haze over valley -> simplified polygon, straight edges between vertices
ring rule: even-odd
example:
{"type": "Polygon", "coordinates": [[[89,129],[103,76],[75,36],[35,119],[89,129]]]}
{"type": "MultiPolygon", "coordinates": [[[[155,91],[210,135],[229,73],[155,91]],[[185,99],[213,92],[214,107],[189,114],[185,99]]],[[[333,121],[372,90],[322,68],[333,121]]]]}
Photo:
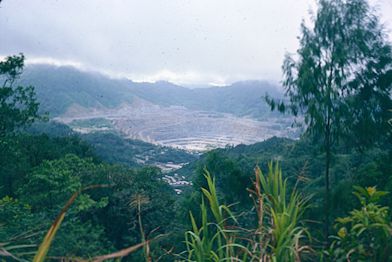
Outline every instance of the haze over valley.
{"type": "Polygon", "coordinates": [[[286,117],[270,111],[263,98],[266,93],[275,97],[282,97],[278,87],[267,82],[257,81],[243,81],[228,86],[191,89],[172,84],[168,82],[138,83],[123,79],[113,79],[93,72],[83,72],[71,67],[58,67],[46,65],[36,65],[27,67],[22,81],[34,85],[43,112],[47,112],[54,120],[68,125],[75,131],[82,133],[88,133],[100,131],[114,131],[119,133],[124,137],[195,152],[200,152],[228,145],[250,144],[262,141],[273,136],[296,138],[299,130],[291,127],[293,117],[286,117]]]}

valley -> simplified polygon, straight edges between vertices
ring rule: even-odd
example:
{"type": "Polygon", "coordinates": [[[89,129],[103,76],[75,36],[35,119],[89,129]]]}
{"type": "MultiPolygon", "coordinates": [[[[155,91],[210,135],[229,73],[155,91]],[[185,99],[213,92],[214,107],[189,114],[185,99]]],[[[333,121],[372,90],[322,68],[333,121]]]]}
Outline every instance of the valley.
{"type": "Polygon", "coordinates": [[[258,120],[247,117],[240,117],[225,113],[192,110],[179,106],[172,106],[166,107],[153,104],[141,99],[136,99],[130,104],[122,104],[119,108],[109,109],[97,109],[91,110],[72,107],[62,116],[54,119],[70,126],[76,131],[83,133],[88,133],[96,131],[117,131],[127,138],[140,140],[158,145],[181,149],[193,152],[203,152],[211,149],[242,144],[252,144],[274,136],[295,138],[298,130],[291,128],[292,118],[272,117],[267,120],[258,120]]]}
{"type": "Polygon", "coordinates": [[[98,73],[81,71],[72,67],[58,67],[46,65],[29,66],[21,80],[21,83],[34,85],[42,112],[48,112],[51,120],[67,125],[94,149],[94,153],[109,163],[126,165],[131,167],[154,166],[162,170],[165,180],[179,193],[190,184],[189,175],[183,175],[181,171],[187,164],[193,162],[204,153],[213,149],[253,144],[274,137],[298,138],[301,130],[292,126],[293,118],[271,111],[262,97],[267,94],[280,99],[282,94],[278,86],[264,81],[247,81],[237,82],[227,86],[190,89],[164,81],[139,83],[126,79],[114,79],[98,73]]]}

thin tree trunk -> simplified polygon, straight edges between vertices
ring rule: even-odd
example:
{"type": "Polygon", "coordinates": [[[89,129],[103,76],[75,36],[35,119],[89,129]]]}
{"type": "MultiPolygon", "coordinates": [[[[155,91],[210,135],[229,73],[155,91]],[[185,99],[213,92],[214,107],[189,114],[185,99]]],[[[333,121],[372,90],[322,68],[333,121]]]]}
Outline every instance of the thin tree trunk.
{"type": "Polygon", "coordinates": [[[325,203],[324,210],[325,214],[324,229],[325,240],[326,246],[329,246],[329,240],[330,218],[330,174],[331,152],[331,143],[330,128],[329,124],[327,124],[325,138],[325,150],[326,154],[325,165],[325,203]]]}
{"type": "MultiPolygon", "coordinates": [[[[142,222],[141,213],[141,204],[139,200],[138,202],[138,220],[140,233],[141,235],[142,243],[145,243],[146,241],[145,235],[142,222]]],[[[143,247],[144,249],[145,258],[146,262],[150,262],[152,261],[150,255],[150,248],[148,243],[143,247]]]]}

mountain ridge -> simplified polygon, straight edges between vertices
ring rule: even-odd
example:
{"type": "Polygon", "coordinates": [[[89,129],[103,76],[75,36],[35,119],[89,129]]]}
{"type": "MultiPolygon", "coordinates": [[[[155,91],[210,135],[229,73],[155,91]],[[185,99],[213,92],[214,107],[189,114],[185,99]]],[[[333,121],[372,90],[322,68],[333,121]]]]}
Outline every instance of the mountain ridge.
{"type": "Polygon", "coordinates": [[[273,96],[281,96],[281,92],[277,86],[264,81],[253,80],[237,82],[227,86],[221,87],[196,88],[192,89],[165,81],[160,81],[153,83],[144,82],[140,83],[125,79],[114,79],[99,73],[82,71],[70,66],[33,65],[29,65],[22,76],[21,83],[28,85],[34,85],[38,99],[41,104],[42,111],[49,112],[51,116],[59,116],[66,112],[69,107],[74,104],[87,108],[106,108],[110,109],[118,107],[122,104],[126,103],[130,104],[136,98],[140,98],[154,104],[165,107],[174,106],[182,106],[190,110],[209,111],[228,113],[238,116],[249,116],[255,118],[261,118],[270,113],[268,107],[261,97],[267,93],[273,96]]]}

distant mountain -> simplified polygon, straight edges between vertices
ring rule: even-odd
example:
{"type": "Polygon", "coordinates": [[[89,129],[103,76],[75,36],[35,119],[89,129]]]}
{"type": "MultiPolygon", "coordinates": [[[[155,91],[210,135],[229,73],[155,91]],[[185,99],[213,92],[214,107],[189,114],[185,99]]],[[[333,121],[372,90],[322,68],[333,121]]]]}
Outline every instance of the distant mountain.
{"type": "Polygon", "coordinates": [[[257,118],[263,118],[263,116],[270,115],[270,110],[262,98],[267,93],[274,97],[280,97],[282,96],[277,87],[267,82],[261,81],[244,81],[235,83],[229,86],[204,88],[200,88],[190,89],[182,87],[166,82],[159,82],[152,84],[146,83],[129,85],[133,93],[139,97],[159,105],[166,106],[174,105],[177,106],[183,106],[189,109],[220,112],[225,113],[230,113],[239,116],[249,116],[257,118]]]}
{"type": "Polygon", "coordinates": [[[36,65],[32,66],[27,66],[25,71],[22,76],[22,84],[34,85],[38,99],[41,103],[40,107],[42,111],[49,112],[51,116],[61,115],[73,104],[88,108],[113,108],[125,102],[131,102],[133,95],[129,90],[125,81],[115,80],[111,79],[99,74],[80,71],[71,67],[57,67],[46,65],[36,65]]]}
{"type": "Polygon", "coordinates": [[[235,83],[229,86],[191,89],[183,87],[164,81],[153,83],[138,83],[125,79],[112,79],[97,73],[79,71],[71,67],[58,67],[46,65],[31,65],[26,67],[22,80],[23,84],[28,84],[34,86],[43,111],[48,112],[53,116],[59,116],[65,112],[73,105],[85,108],[115,108],[123,104],[130,104],[136,97],[161,106],[182,106],[189,109],[203,111],[212,111],[226,113],[231,113],[238,116],[250,116],[256,118],[263,118],[271,114],[262,97],[267,93],[275,97],[282,95],[276,86],[267,82],[259,81],[247,81],[235,83]]]}

